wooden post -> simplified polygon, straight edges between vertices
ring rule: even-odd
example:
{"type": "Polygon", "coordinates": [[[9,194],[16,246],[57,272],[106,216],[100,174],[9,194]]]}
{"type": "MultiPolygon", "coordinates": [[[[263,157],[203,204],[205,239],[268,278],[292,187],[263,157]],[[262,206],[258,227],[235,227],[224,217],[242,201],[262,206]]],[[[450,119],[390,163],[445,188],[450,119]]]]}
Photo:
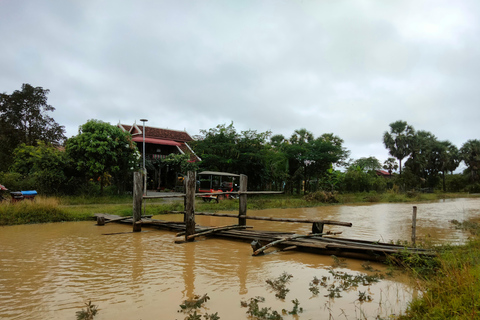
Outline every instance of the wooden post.
{"type": "Polygon", "coordinates": [[[312,229],[312,233],[315,234],[322,234],[324,229],[324,224],[319,222],[315,222],[314,224],[313,222],[312,229]]]}
{"type": "Polygon", "coordinates": [[[98,216],[97,219],[97,225],[100,226],[104,226],[105,224],[105,217],[101,216],[103,217],[98,216]]]}
{"type": "Polygon", "coordinates": [[[195,214],[194,210],[195,192],[196,182],[195,175],[195,171],[188,171],[185,183],[185,193],[186,191],[185,200],[185,214],[184,218],[186,229],[185,237],[185,241],[194,241],[194,238],[189,239],[188,236],[195,234],[195,214]]]}
{"type": "Polygon", "coordinates": [[[142,207],[142,200],[143,196],[142,183],[142,173],[137,171],[138,172],[134,172],[133,198],[133,232],[140,232],[141,230],[141,223],[136,222],[141,220],[142,212],[141,213],[142,207]]]}
{"type": "Polygon", "coordinates": [[[413,206],[412,224],[412,230],[411,241],[414,246],[416,239],[416,223],[417,211],[417,207],[415,206],[413,206]]]}
{"type": "MultiPolygon", "coordinates": [[[[238,225],[246,225],[246,217],[241,217],[247,215],[247,195],[245,194],[240,194],[239,197],[239,212],[238,225]]],[[[241,174],[240,177],[240,181],[239,192],[246,192],[247,190],[248,177],[245,175],[241,174]]]]}

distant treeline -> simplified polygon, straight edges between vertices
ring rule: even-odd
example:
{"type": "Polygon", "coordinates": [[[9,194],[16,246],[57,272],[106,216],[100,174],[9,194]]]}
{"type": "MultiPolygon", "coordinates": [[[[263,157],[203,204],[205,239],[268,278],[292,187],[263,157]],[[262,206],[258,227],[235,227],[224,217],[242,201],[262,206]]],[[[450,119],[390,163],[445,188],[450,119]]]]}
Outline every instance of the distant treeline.
{"type": "MultiPolygon", "coordinates": [[[[374,157],[351,159],[342,139],[332,133],[326,133],[316,137],[309,131],[303,128],[294,131],[290,137],[252,130],[237,132],[233,124],[222,124],[207,130],[202,130],[192,143],[193,150],[203,161],[190,164],[188,155],[171,155],[165,158],[147,161],[147,168],[167,166],[179,173],[184,173],[188,170],[210,170],[246,174],[249,180],[248,185],[250,190],[283,190],[287,193],[307,193],[319,190],[334,192],[348,192],[432,190],[480,192],[480,184],[478,172],[480,165],[480,140],[469,140],[459,149],[448,141],[439,141],[431,132],[417,131],[403,120],[391,123],[389,130],[384,133],[383,143],[393,157],[382,163],[374,157]],[[463,174],[452,175],[462,160],[467,168],[463,174]],[[380,168],[388,172],[387,177],[376,174],[380,168]]],[[[63,128],[48,114],[56,109],[46,103],[49,90],[24,84],[21,89],[9,94],[0,94],[0,183],[12,190],[34,189],[44,194],[100,194],[106,192],[113,194],[123,193],[131,190],[131,173],[140,168],[141,155],[129,134],[114,126],[98,120],[91,120],[80,126],[78,135],[66,140],[63,128]]]]}

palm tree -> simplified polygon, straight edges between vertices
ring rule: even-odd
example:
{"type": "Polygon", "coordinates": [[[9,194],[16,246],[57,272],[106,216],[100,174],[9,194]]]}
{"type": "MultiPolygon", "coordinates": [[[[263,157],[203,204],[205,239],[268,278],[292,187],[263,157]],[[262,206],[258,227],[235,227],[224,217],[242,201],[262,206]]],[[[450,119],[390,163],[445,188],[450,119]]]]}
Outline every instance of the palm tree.
{"type": "Polygon", "coordinates": [[[443,191],[446,192],[445,173],[449,171],[451,172],[455,170],[458,166],[460,161],[458,152],[458,148],[449,141],[447,140],[445,141],[441,141],[440,143],[442,146],[442,151],[440,155],[440,162],[442,174],[443,186],[443,191]]]}
{"type": "Polygon", "coordinates": [[[386,131],[383,137],[383,142],[386,148],[389,149],[389,153],[399,161],[399,170],[401,176],[402,170],[402,160],[406,157],[411,153],[410,147],[410,143],[415,131],[413,127],[409,125],[404,121],[399,120],[390,124],[390,132],[386,131]]]}
{"type": "Polygon", "coordinates": [[[463,160],[470,170],[472,182],[476,181],[478,177],[477,178],[477,173],[480,168],[480,141],[475,139],[476,140],[469,140],[463,144],[460,150],[461,159],[463,160]]]}

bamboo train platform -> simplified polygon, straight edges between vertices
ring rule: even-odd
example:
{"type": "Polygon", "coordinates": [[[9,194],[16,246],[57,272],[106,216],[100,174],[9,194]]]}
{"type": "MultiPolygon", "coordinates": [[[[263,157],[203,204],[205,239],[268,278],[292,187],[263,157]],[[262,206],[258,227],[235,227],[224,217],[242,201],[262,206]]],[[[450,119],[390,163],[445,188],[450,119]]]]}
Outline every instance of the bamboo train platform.
{"type": "MultiPolygon", "coordinates": [[[[273,194],[282,193],[277,191],[248,191],[247,186],[248,176],[239,174],[240,183],[238,192],[219,192],[211,193],[213,195],[220,195],[233,194],[238,195],[239,207],[238,215],[199,212],[195,212],[195,197],[203,197],[209,193],[196,193],[196,172],[188,171],[184,181],[185,194],[179,194],[174,197],[184,197],[184,211],[178,212],[183,214],[183,222],[176,222],[152,219],[151,216],[141,216],[142,202],[146,199],[168,197],[170,195],[158,196],[147,196],[145,190],[142,190],[142,181],[143,177],[141,172],[134,172],[133,197],[133,217],[123,217],[105,214],[95,214],[97,221],[97,225],[104,225],[111,222],[130,224],[133,228],[133,232],[141,232],[143,226],[176,232],[175,243],[186,243],[185,245],[199,237],[214,237],[249,242],[252,247],[254,256],[275,252],[291,250],[366,260],[385,260],[388,255],[407,252],[423,255],[434,255],[434,252],[413,247],[409,248],[392,244],[334,237],[342,233],[323,232],[324,225],[337,225],[347,227],[352,227],[352,223],[326,220],[262,217],[247,215],[247,195],[273,194]],[[303,235],[290,232],[285,232],[254,230],[247,224],[247,219],[297,223],[312,223],[312,233],[303,235]],[[198,225],[195,221],[195,215],[204,215],[233,218],[238,220],[237,224],[225,226],[210,227],[198,225]],[[183,235],[183,240],[178,239],[183,235]]],[[[415,243],[415,217],[412,227],[412,243],[415,243]]],[[[414,217],[416,213],[416,207],[414,207],[414,217]]]]}
{"type": "MultiPolygon", "coordinates": [[[[189,236],[189,240],[200,237],[213,237],[246,242],[250,242],[253,249],[253,255],[269,254],[275,252],[291,250],[326,255],[365,260],[380,261],[385,260],[387,256],[401,252],[407,252],[422,255],[434,255],[433,251],[417,248],[408,248],[393,244],[335,237],[333,233],[320,231],[309,235],[301,235],[290,232],[285,232],[254,230],[249,226],[233,225],[229,226],[211,227],[195,225],[195,233],[189,236]]],[[[136,222],[144,227],[154,228],[176,232],[176,237],[185,235],[186,229],[186,223],[153,219],[147,216],[136,222]]],[[[98,213],[94,216],[106,223],[112,222],[133,225],[133,217],[123,217],[98,213]]],[[[173,238],[178,243],[187,242],[173,238]]],[[[300,222],[311,222],[309,221],[296,221],[300,222]]],[[[229,216],[224,214],[219,216],[229,216]]]]}

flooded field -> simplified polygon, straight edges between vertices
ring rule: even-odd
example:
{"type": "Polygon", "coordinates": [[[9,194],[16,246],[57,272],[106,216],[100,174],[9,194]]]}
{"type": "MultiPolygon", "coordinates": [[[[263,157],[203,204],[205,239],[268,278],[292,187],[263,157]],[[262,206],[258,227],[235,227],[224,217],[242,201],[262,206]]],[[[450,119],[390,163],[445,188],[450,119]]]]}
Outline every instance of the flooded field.
{"type": "MultiPolygon", "coordinates": [[[[387,277],[388,268],[382,264],[372,263],[367,267],[377,271],[366,271],[364,261],[346,259],[341,266],[330,271],[335,262],[333,257],[294,252],[285,252],[254,257],[248,243],[209,238],[204,238],[194,243],[174,244],[174,233],[146,228],[143,233],[108,235],[102,234],[131,231],[131,227],[127,225],[109,224],[102,227],[95,226],[94,222],[71,222],[64,223],[0,227],[0,319],[75,319],[75,314],[90,300],[100,308],[96,319],[184,319],[186,315],[178,312],[180,305],[186,298],[207,293],[210,298],[201,313],[218,313],[221,319],[248,319],[245,309],[239,303],[260,295],[266,299],[259,307],[269,307],[281,313],[281,309],[292,310],[292,300],[297,298],[304,312],[297,316],[283,315],[284,319],[373,319],[378,315],[384,317],[401,312],[413,295],[417,294],[408,281],[399,271],[387,277]],[[341,282],[334,279],[333,272],[346,272],[352,275],[380,273],[386,275],[385,279],[370,286],[359,286],[340,293],[341,297],[334,298],[324,297],[330,292],[322,286],[318,295],[313,295],[309,288],[314,277],[325,278],[329,286],[341,282]],[[264,280],[278,278],[285,271],[293,276],[287,286],[290,290],[284,301],[275,297],[275,292],[268,287],[264,280]],[[359,291],[373,299],[369,302],[359,302],[359,291]]],[[[412,204],[378,204],[374,205],[342,206],[298,209],[248,211],[249,215],[325,219],[352,222],[353,228],[326,226],[327,230],[343,231],[342,237],[385,241],[410,239],[412,204]]],[[[429,236],[433,241],[457,243],[465,240],[468,235],[451,227],[448,220],[480,219],[480,201],[476,199],[458,199],[441,202],[418,204],[417,236],[422,237],[429,236]]],[[[248,224],[262,230],[286,230],[302,233],[310,233],[311,225],[248,220],[248,224]]],[[[235,223],[229,218],[197,216],[197,223],[204,225],[221,225],[235,223]]],[[[180,215],[155,216],[159,219],[182,220],[180,215]]]]}

